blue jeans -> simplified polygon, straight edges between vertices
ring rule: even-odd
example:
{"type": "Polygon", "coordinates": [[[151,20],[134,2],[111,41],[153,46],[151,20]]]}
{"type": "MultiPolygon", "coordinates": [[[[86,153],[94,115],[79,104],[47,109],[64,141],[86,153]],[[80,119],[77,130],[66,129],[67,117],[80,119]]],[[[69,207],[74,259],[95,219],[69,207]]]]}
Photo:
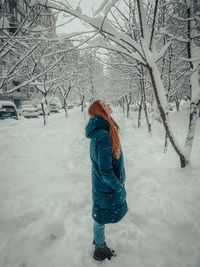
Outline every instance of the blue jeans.
{"type": "Polygon", "coordinates": [[[101,248],[105,247],[105,226],[104,224],[100,224],[95,221],[94,220],[93,229],[94,239],[96,246],[96,247],[101,248]]]}

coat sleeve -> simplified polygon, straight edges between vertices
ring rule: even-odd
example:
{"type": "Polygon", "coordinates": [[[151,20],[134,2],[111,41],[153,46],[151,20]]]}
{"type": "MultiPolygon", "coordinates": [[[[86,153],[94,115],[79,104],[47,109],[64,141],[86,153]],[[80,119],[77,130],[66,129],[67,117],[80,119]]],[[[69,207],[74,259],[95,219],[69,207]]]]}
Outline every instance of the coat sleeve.
{"type": "Polygon", "coordinates": [[[118,179],[117,178],[114,173],[112,161],[113,161],[113,157],[112,146],[111,140],[108,132],[107,131],[103,131],[99,137],[98,144],[98,160],[99,170],[104,182],[110,186],[114,191],[121,191],[123,188],[124,187],[123,182],[122,182],[118,179]]]}

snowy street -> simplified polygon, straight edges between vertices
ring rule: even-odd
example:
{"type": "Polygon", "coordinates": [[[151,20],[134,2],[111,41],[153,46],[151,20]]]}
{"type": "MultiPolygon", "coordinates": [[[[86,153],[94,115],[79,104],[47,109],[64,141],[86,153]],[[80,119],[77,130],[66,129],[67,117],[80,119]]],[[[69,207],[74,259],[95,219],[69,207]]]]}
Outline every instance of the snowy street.
{"type": "Polygon", "coordinates": [[[95,267],[100,265],[107,267],[200,267],[200,0],[119,0],[0,0],[0,267],[95,267]]]}
{"type": "MultiPolygon", "coordinates": [[[[4,120],[0,122],[0,259],[0,267],[90,267],[99,265],[92,258],[92,231],[89,141],[84,135],[84,117],[79,108],[75,108],[69,111],[69,118],[64,118],[64,111],[48,116],[47,126],[43,126],[42,118],[37,119],[4,120]]],[[[136,128],[136,113],[127,119],[120,110],[115,109],[113,115],[121,129],[121,141],[124,154],[127,177],[126,187],[129,210],[127,215],[119,224],[106,226],[107,244],[117,251],[117,257],[103,262],[101,266],[130,267],[200,267],[200,166],[199,162],[200,148],[200,119],[198,119],[195,139],[191,156],[191,166],[181,170],[179,160],[169,144],[167,153],[163,154],[165,133],[161,124],[155,120],[152,125],[152,137],[148,134],[146,125],[143,120],[141,128],[136,128]]],[[[171,121],[181,145],[185,138],[188,123],[184,112],[171,112],[171,121]]]]}

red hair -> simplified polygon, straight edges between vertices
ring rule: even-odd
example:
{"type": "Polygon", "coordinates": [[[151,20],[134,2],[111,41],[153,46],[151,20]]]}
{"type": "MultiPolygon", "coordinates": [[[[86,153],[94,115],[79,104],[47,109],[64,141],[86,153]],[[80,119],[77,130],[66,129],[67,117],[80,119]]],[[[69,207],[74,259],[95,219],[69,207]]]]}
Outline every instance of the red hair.
{"type": "Polygon", "coordinates": [[[113,153],[114,157],[118,159],[120,155],[120,141],[118,132],[115,121],[113,120],[111,116],[108,116],[108,115],[104,109],[100,102],[100,100],[96,100],[98,101],[93,102],[90,106],[88,110],[89,115],[92,116],[98,115],[104,118],[110,125],[109,133],[110,133],[113,150],[113,153]]]}

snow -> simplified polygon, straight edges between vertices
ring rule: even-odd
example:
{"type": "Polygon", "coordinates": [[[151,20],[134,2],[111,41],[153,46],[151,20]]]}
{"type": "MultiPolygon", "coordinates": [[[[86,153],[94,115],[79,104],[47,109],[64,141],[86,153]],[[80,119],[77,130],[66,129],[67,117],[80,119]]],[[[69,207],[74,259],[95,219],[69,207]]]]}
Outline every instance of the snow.
{"type": "MultiPolygon", "coordinates": [[[[157,92],[159,97],[160,103],[161,101],[162,106],[166,112],[168,109],[168,105],[167,98],[166,98],[164,86],[160,77],[161,76],[159,70],[157,66],[154,62],[155,62],[153,58],[151,57],[149,57],[148,60],[149,65],[151,66],[155,81],[155,83],[157,87],[157,92]]],[[[148,55],[148,51],[144,54],[148,55]]]]}
{"type": "Polygon", "coordinates": [[[160,51],[155,53],[156,52],[153,53],[154,61],[155,62],[156,62],[160,59],[163,58],[168,49],[172,43],[171,41],[170,41],[165,44],[167,45],[164,45],[164,46],[160,51]]]}
{"type": "MultiPolygon", "coordinates": [[[[134,48],[138,53],[142,54],[142,51],[140,46],[135,40],[131,38],[126,34],[122,32],[116,30],[112,25],[107,18],[99,15],[100,16],[98,16],[94,18],[84,17],[84,20],[85,22],[90,24],[97,29],[100,29],[111,36],[109,36],[109,39],[118,44],[123,46],[128,49],[129,51],[131,46],[133,50],[134,48]]],[[[122,49],[122,53],[124,53],[123,51],[122,49]]],[[[139,55],[136,56],[139,57],[139,55]]]]}
{"type": "MultiPolygon", "coordinates": [[[[0,122],[0,161],[1,165],[0,178],[0,267],[81,267],[91,267],[99,265],[91,258],[92,249],[91,186],[90,176],[89,141],[84,135],[84,117],[79,108],[69,109],[69,119],[65,118],[64,111],[58,114],[51,114],[48,118],[47,124],[44,128],[42,118],[36,119],[5,120],[0,122]]],[[[200,169],[199,159],[200,149],[200,120],[197,121],[197,132],[193,147],[191,158],[192,165],[184,170],[179,167],[179,160],[169,145],[167,153],[162,153],[163,149],[165,133],[161,124],[156,121],[152,122],[153,135],[149,137],[144,120],[140,129],[135,128],[137,113],[131,113],[131,118],[127,120],[119,110],[115,109],[113,115],[121,129],[121,139],[125,160],[127,176],[127,198],[129,209],[127,216],[120,222],[106,227],[107,244],[117,251],[117,256],[110,261],[105,261],[102,266],[128,267],[132,266],[143,267],[195,267],[200,266],[200,181],[199,177],[200,169]]],[[[188,110],[183,110],[179,112],[171,112],[169,118],[179,143],[184,144],[188,120],[188,110]]]]}

